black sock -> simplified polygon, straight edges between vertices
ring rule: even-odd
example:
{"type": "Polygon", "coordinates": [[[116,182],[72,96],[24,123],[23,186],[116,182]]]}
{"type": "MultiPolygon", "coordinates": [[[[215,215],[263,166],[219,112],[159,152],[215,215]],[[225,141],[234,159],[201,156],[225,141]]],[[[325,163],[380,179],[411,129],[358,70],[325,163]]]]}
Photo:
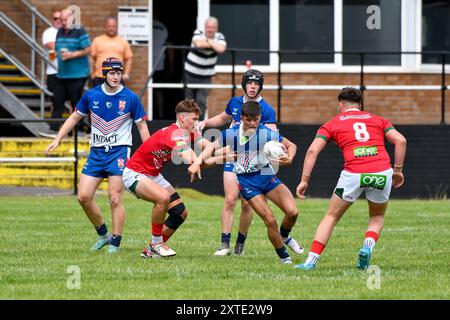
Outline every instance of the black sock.
{"type": "Polygon", "coordinates": [[[291,232],[291,229],[288,229],[284,228],[281,224],[280,229],[280,234],[282,238],[286,238],[289,237],[289,233],[291,232]]]}
{"type": "Polygon", "coordinates": [[[230,242],[231,237],[231,233],[222,233],[221,235],[221,239],[222,243],[225,242],[229,244],[230,242]]]}
{"type": "Polygon", "coordinates": [[[284,246],[278,249],[275,249],[276,252],[278,256],[282,259],[289,257],[289,255],[287,251],[285,246],[283,245],[284,246]]]}
{"type": "Polygon", "coordinates": [[[244,243],[247,237],[247,234],[243,234],[240,232],[238,232],[238,234],[236,242],[237,243],[245,244],[244,243]]]}
{"type": "Polygon", "coordinates": [[[114,246],[119,247],[120,245],[121,239],[121,235],[117,235],[113,234],[110,241],[110,244],[114,246]]]}
{"type": "Polygon", "coordinates": [[[101,225],[97,227],[97,225],[95,228],[99,236],[104,236],[106,235],[108,231],[105,223],[101,225]]]}

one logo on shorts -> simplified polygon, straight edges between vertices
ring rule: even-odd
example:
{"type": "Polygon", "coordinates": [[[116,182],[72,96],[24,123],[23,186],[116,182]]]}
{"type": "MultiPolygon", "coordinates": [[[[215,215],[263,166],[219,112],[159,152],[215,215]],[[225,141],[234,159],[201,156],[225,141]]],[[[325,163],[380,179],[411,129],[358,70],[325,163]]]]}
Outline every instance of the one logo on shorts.
{"type": "Polygon", "coordinates": [[[112,106],[112,102],[106,102],[106,107],[109,108],[112,106]]]}
{"type": "Polygon", "coordinates": [[[119,103],[119,108],[122,112],[124,110],[126,105],[126,101],[120,100],[119,103]]]}
{"type": "Polygon", "coordinates": [[[123,169],[125,164],[125,160],[123,158],[119,158],[118,160],[117,158],[117,164],[120,169],[123,169]]]}
{"type": "Polygon", "coordinates": [[[376,146],[364,146],[362,147],[358,147],[353,149],[354,156],[357,158],[360,157],[374,156],[378,154],[378,151],[376,146]]]}
{"type": "Polygon", "coordinates": [[[385,175],[367,174],[361,174],[360,185],[360,187],[369,187],[381,190],[385,189],[387,178],[385,175]]]}

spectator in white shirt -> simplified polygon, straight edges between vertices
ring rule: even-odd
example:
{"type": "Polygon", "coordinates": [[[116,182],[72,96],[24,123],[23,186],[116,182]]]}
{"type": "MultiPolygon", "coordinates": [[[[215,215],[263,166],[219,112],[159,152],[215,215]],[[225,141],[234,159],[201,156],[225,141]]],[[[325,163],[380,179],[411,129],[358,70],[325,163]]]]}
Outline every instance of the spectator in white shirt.
{"type": "MultiPolygon", "coordinates": [[[[193,36],[191,45],[192,49],[188,53],[184,67],[185,71],[185,79],[186,83],[205,84],[211,84],[211,79],[215,74],[215,66],[217,62],[218,54],[225,52],[227,46],[224,35],[218,31],[218,20],[214,17],[206,18],[204,32],[200,30],[195,30],[193,36]]],[[[185,99],[194,99],[201,109],[202,113],[200,120],[203,120],[206,114],[207,108],[207,99],[210,89],[198,89],[186,88],[185,93],[185,99]]]]}
{"type": "MultiPolygon", "coordinates": [[[[52,26],[48,28],[43,32],[42,37],[42,43],[48,50],[49,56],[48,54],[49,60],[56,66],[56,70],[52,65],[48,64],[46,69],[47,81],[47,87],[49,91],[53,93],[57,79],[56,75],[57,73],[57,63],[55,47],[56,37],[59,28],[62,26],[61,21],[61,14],[58,10],[52,14],[52,26]]],[[[52,103],[54,106],[54,101],[53,96],[52,99],[52,103]]]]}

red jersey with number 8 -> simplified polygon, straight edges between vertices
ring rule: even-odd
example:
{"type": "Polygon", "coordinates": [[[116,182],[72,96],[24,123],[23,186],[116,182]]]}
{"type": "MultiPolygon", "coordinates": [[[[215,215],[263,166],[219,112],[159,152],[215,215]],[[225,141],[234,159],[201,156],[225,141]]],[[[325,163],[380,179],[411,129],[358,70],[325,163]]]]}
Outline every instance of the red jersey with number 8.
{"type": "Polygon", "coordinates": [[[334,141],[343,153],[344,159],[344,170],[354,173],[371,173],[383,171],[391,168],[390,158],[385,148],[385,134],[390,130],[394,128],[388,120],[373,114],[367,112],[356,110],[352,110],[340,114],[335,117],[321,126],[317,133],[316,138],[321,138],[327,141],[334,141]]]}

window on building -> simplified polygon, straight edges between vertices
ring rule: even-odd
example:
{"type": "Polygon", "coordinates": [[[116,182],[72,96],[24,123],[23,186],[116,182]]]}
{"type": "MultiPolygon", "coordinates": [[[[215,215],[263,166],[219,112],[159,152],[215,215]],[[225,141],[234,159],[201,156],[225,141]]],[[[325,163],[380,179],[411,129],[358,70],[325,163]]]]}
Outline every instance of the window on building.
{"type": "MultiPolygon", "coordinates": [[[[343,42],[343,51],[351,51],[390,52],[397,52],[401,51],[401,0],[343,0],[343,28],[342,32],[343,42]],[[368,8],[375,5],[376,7],[368,13],[368,8]],[[379,21],[376,21],[376,15],[379,15],[379,21]]],[[[373,54],[371,55],[366,55],[364,59],[365,65],[401,65],[401,55],[393,54],[373,54]]],[[[343,54],[343,65],[360,65],[360,56],[356,54],[343,54]]]]}
{"type": "MultiPolygon", "coordinates": [[[[334,0],[280,0],[279,16],[280,26],[279,30],[280,50],[313,51],[334,51],[334,0]]],[[[288,62],[295,63],[334,63],[334,55],[298,54],[283,54],[281,58],[282,63],[288,62]]]]}
{"type": "MultiPolygon", "coordinates": [[[[223,33],[226,39],[228,48],[237,48],[262,49],[269,50],[270,46],[270,19],[269,0],[250,0],[244,1],[240,0],[210,0],[210,14],[219,20],[219,31],[223,33]]],[[[236,54],[236,64],[244,64],[247,59],[252,60],[253,64],[266,65],[270,64],[269,57],[269,53],[244,52],[236,54]]],[[[231,65],[231,53],[226,53],[219,56],[218,65],[231,65]]]]}
{"type": "MultiPolygon", "coordinates": [[[[423,0],[422,7],[422,51],[450,51],[450,4],[448,1],[428,0],[423,0]]],[[[442,55],[422,55],[422,63],[435,63],[442,64],[442,55]]],[[[450,55],[446,55],[446,63],[450,65],[450,55]]]]}

